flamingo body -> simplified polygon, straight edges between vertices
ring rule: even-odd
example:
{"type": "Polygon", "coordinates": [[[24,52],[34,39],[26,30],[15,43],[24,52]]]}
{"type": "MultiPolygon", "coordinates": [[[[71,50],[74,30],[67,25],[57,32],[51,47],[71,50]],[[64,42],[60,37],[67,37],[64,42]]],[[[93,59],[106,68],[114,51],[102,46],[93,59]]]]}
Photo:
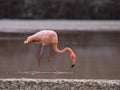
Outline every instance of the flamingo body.
{"type": "Polygon", "coordinates": [[[51,30],[43,30],[41,31],[40,31],[28,37],[26,41],[24,42],[26,43],[30,43],[28,42],[34,41],[38,43],[38,44],[47,45],[51,44],[58,43],[58,37],[56,33],[57,32],[55,32],[51,30]]]}
{"type": "Polygon", "coordinates": [[[62,50],[59,50],[58,47],[58,37],[56,32],[52,30],[44,30],[40,31],[28,37],[27,40],[24,41],[25,44],[31,42],[36,42],[37,44],[46,45],[52,44],[53,46],[53,48],[56,53],[61,53],[59,54],[66,52],[67,50],[70,54],[70,57],[72,61],[72,66],[70,67],[74,67],[76,63],[76,56],[74,52],[73,52],[71,48],[67,47],[62,50]]]}

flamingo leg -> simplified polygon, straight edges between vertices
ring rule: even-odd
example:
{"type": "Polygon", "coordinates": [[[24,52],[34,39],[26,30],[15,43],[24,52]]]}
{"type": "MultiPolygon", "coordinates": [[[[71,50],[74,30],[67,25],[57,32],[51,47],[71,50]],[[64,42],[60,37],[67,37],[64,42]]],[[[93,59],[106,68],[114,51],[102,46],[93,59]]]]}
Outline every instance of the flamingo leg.
{"type": "Polygon", "coordinates": [[[52,66],[55,71],[58,72],[56,67],[52,61],[51,60],[49,48],[49,46],[47,46],[48,56],[48,61],[52,66]]]}
{"type": "Polygon", "coordinates": [[[39,68],[40,66],[41,56],[43,52],[44,48],[44,45],[42,45],[39,56],[38,63],[39,68]]]}
{"type": "MultiPolygon", "coordinates": [[[[40,64],[42,54],[44,49],[44,45],[42,45],[39,56],[38,61],[38,66],[40,67],[40,64]]],[[[40,68],[39,68],[38,67],[38,71],[40,71],[40,68]]],[[[40,77],[39,75],[38,78],[40,77]]]]}

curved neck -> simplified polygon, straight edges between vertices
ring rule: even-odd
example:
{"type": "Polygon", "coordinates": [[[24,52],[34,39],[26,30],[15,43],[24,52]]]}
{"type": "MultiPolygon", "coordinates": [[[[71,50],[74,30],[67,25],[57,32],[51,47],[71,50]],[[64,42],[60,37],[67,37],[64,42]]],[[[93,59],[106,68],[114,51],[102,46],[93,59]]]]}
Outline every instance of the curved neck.
{"type": "Polygon", "coordinates": [[[76,63],[76,56],[74,52],[73,52],[71,48],[67,47],[62,50],[59,50],[58,47],[58,43],[54,43],[53,46],[53,48],[56,53],[61,53],[59,54],[64,53],[67,51],[70,53],[70,57],[72,61],[72,66],[70,67],[73,67],[76,63]]]}
{"type": "Polygon", "coordinates": [[[58,44],[56,42],[54,45],[53,43],[53,48],[56,53],[60,53],[61,54],[66,52],[67,51],[71,54],[69,55],[73,54],[73,52],[71,48],[67,47],[61,50],[58,49],[58,44]]]}

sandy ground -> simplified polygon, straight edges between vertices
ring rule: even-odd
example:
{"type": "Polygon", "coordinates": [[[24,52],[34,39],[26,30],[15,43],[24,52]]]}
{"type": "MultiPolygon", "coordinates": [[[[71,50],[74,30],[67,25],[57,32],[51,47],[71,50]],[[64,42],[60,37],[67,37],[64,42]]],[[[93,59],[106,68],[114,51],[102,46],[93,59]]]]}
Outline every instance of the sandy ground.
{"type": "Polygon", "coordinates": [[[116,80],[102,79],[39,79],[25,78],[5,78],[7,79],[3,78],[0,78],[0,81],[4,81],[2,82],[9,81],[22,81],[31,82],[29,81],[39,82],[43,81],[44,82],[63,82],[61,81],[70,82],[94,82],[103,83],[116,84],[120,85],[120,80],[116,80]]]}
{"type": "Polygon", "coordinates": [[[0,89],[3,90],[19,90],[17,89],[22,90],[120,90],[120,81],[116,80],[118,81],[108,80],[77,80],[69,79],[71,80],[65,79],[0,79],[0,89]]]}

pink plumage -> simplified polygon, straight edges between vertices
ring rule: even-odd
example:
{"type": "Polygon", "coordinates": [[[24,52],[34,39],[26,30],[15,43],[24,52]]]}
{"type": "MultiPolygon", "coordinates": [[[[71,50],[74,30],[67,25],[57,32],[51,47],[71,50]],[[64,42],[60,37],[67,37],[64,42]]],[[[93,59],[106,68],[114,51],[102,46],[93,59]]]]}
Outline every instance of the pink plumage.
{"type": "Polygon", "coordinates": [[[57,43],[58,43],[58,37],[55,31],[49,30],[44,30],[40,31],[28,37],[26,41],[23,43],[29,43],[29,42],[34,40],[35,41],[39,44],[46,45],[57,43]]]}
{"type": "Polygon", "coordinates": [[[76,63],[76,56],[72,49],[68,47],[64,48],[63,50],[59,50],[58,47],[58,37],[56,32],[52,30],[42,30],[28,37],[27,40],[24,41],[25,44],[31,42],[37,42],[35,43],[40,44],[44,46],[45,45],[47,45],[52,44],[53,46],[54,51],[57,53],[63,53],[67,51],[70,53],[70,57],[72,61],[72,66],[70,67],[74,67],[76,63]]]}

